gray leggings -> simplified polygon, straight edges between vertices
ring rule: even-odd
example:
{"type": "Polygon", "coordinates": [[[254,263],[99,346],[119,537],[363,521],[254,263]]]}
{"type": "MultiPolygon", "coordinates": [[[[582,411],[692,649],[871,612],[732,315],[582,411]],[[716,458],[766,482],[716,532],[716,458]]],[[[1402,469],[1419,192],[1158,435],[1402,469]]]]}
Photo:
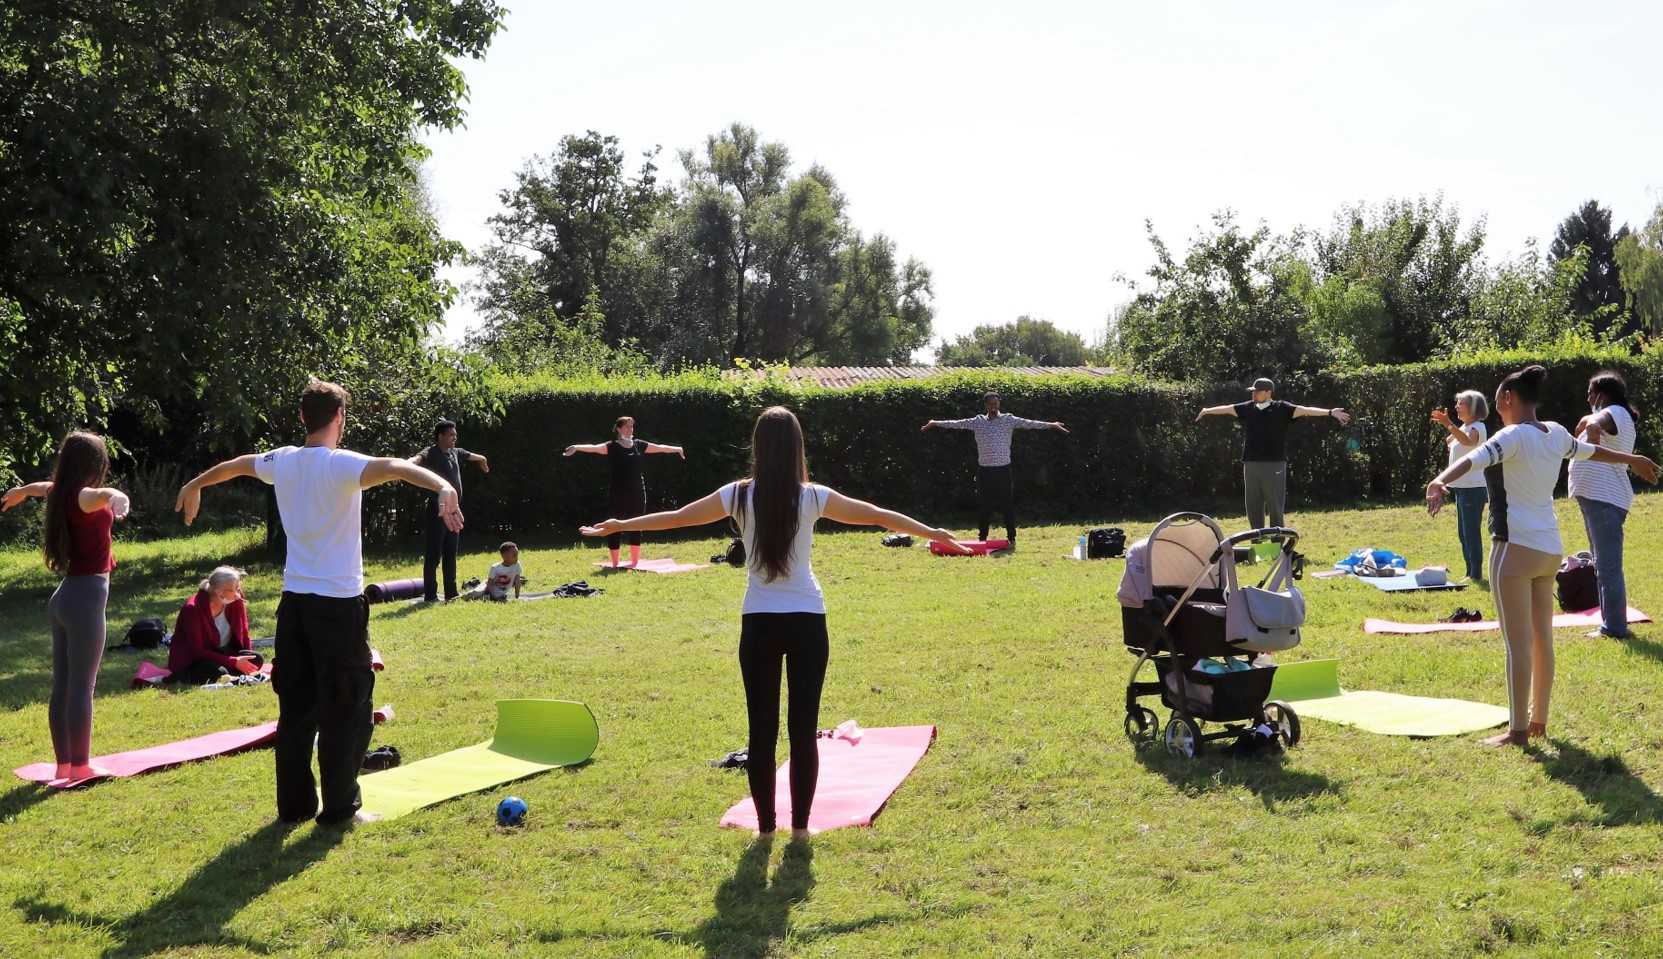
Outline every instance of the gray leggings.
{"type": "Polygon", "coordinates": [[[65,577],[50,599],[48,609],[52,633],[53,673],[49,709],[49,721],[55,757],[57,764],[83,765],[89,761],[93,710],[93,695],[106,638],[105,614],[109,591],[109,579],[101,574],[65,577]]]}

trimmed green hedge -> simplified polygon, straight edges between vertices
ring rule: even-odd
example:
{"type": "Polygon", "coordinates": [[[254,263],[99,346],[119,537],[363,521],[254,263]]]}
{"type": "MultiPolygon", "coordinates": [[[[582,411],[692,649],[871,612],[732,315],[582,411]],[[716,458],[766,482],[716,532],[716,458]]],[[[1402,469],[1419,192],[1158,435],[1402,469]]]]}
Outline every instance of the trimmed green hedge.
{"type": "MultiPolygon", "coordinates": [[[[988,370],[967,370],[924,381],[898,381],[838,390],[796,386],[778,378],[736,382],[705,373],[651,379],[511,382],[503,385],[504,416],[489,428],[463,424],[462,445],[490,456],[492,474],[468,473],[464,505],[471,530],[503,535],[530,531],[568,533],[607,514],[607,466],[599,456],[560,457],[566,444],[604,441],[616,415],[634,415],[643,439],[687,447],[688,459],[654,455],[646,461],[649,509],[674,508],[746,472],[750,426],[759,410],[777,402],[791,407],[805,424],[812,475],[837,489],[940,523],[962,524],[976,512],[974,441],[968,431],[919,432],[925,420],[964,417],[980,411],[982,393],[996,387],[1010,413],[1067,423],[1072,433],[1018,432],[1013,445],[1020,520],[1158,513],[1183,508],[1240,509],[1240,431],[1227,418],[1193,422],[1200,406],[1237,401],[1246,395],[1240,383],[1201,388],[1128,378],[1025,377],[988,370]]],[[[1491,394],[1501,377],[1533,358],[1503,354],[1465,361],[1369,369],[1321,378],[1290,400],[1308,405],[1346,405],[1358,418],[1349,429],[1329,421],[1301,421],[1290,432],[1290,504],[1416,497],[1445,461],[1440,432],[1429,424],[1428,411],[1469,387],[1491,394]]],[[[1572,425],[1585,411],[1585,380],[1598,369],[1615,367],[1628,376],[1641,417],[1641,451],[1652,453],[1663,430],[1663,356],[1589,352],[1553,359],[1543,415],[1572,425]]]]}

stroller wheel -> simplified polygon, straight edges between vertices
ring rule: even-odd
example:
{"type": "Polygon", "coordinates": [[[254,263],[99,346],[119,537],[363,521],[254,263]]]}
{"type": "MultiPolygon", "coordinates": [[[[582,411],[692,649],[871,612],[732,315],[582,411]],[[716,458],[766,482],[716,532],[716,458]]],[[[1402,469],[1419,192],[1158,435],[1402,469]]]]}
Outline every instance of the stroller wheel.
{"type": "Polygon", "coordinates": [[[1165,728],[1165,743],[1169,753],[1186,758],[1195,758],[1202,750],[1202,743],[1200,731],[1195,722],[1186,716],[1174,713],[1165,728]]]}
{"type": "Polygon", "coordinates": [[[1137,745],[1152,743],[1157,737],[1160,727],[1157,715],[1149,707],[1137,706],[1128,710],[1124,722],[1124,728],[1127,738],[1137,745]]]}
{"type": "Polygon", "coordinates": [[[1264,721],[1273,728],[1285,748],[1291,748],[1299,743],[1301,736],[1301,727],[1299,718],[1290,705],[1281,701],[1271,701],[1264,706],[1264,721]]]}

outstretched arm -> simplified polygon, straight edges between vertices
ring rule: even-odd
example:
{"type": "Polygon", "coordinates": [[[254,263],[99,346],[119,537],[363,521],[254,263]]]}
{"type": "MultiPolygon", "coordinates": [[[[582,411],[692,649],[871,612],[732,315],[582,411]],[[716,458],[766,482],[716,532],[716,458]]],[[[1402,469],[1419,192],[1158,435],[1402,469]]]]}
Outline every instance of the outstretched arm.
{"type": "Polygon", "coordinates": [[[0,511],[10,510],[29,498],[43,498],[47,496],[53,486],[49,480],[35,483],[20,485],[6,491],[0,501],[0,511]]]}
{"type": "Polygon", "coordinates": [[[649,443],[646,446],[645,452],[649,454],[674,454],[686,459],[683,447],[649,443]]]}
{"type": "Polygon", "coordinates": [[[365,465],[359,479],[360,489],[367,489],[390,482],[399,481],[438,493],[438,511],[448,529],[459,532],[463,525],[463,518],[455,489],[443,478],[429,470],[411,463],[404,459],[383,457],[370,459],[365,465]]]}
{"type": "Polygon", "coordinates": [[[1295,406],[1294,413],[1294,418],[1319,417],[1327,417],[1331,416],[1343,425],[1348,424],[1351,418],[1349,413],[1342,408],[1323,408],[1300,406],[1295,406]]]}
{"type": "Polygon", "coordinates": [[[175,509],[182,514],[183,521],[187,526],[193,523],[199,510],[202,489],[229,481],[236,478],[257,476],[255,465],[257,454],[246,454],[239,457],[219,463],[195,477],[182,486],[176,499],[175,509]]]}
{"type": "Polygon", "coordinates": [[[1625,466],[1649,483],[1656,484],[1658,480],[1659,470],[1658,464],[1644,456],[1635,454],[1618,452],[1607,447],[1599,446],[1589,458],[1595,461],[1625,466]]]}
{"type": "Polygon", "coordinates": [[[583,453],[605,455],[607,451],[606,443],[598,444],[576,444],[569,446],[564,450],[563,455],[568,457],[580,452],[583,453]]]}
{"type": "Polygon", "coordinates": [[[947,530],[928,526],[902,513],[882,508],[868,502],[846,496],[831,490],[821,513],[824,517],[847,525],[868,526],[879,526],[893,531],[906,533],[950,545],[962,552],[969,552],[954,542],[952,534],[947,530]]]}
{"type": "Polygon", "coordinates": [[[1233,404],[1227,404],[1218,406],[1208,407],[1201,409],[1197,415],[1196,420],[1198,422],[1203,418],[1209,416],[1225,416],[1236,417],[1236,412],[1233,404]]]}
{"type": "Polygon", "coordinates": [[[589,537],[604,536],[620,532],[651,531],[703,525],[719,521],[729,515],[718,492],[713,492],[674,511],[662,511],[625,520],[608,519],[596,525],[580,527],[580,534],[589,537]]]}
{"type": "Polygon", "coordinates": [[[1069,432],[1060,421],[1039,421],[1013,416],[1012,421],[1013,428],[1020,429],[1031,429],[1060,431],[1065,433],[1069,432]]]}
{"type": "Polygon", "coordinates": [[[468,461],[479,464],[482,472],[488,474],[490,471],[489,463],[487,457],[481,454],[470,452],[468,456],[468,461]]]}
{"type": "Polygon", "coordinates": [[[975,417],[954,420],[928,420],[920,430],[925,431],[935,428],[952,429],[969,429],[975,421],[975,417]]]}

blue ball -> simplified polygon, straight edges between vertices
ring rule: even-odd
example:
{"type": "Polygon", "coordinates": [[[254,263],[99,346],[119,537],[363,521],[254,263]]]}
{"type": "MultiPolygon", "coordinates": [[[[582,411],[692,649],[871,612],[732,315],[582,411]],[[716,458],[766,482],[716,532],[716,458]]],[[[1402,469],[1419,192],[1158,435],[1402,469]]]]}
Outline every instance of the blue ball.
{"type": "Polygon", "coordinates": [[[529,808],[524,800],[516,796],[508,796],[499,803],[496,814],[498,823],[503,826],[517,826],[522,824],[529,808]]]}

